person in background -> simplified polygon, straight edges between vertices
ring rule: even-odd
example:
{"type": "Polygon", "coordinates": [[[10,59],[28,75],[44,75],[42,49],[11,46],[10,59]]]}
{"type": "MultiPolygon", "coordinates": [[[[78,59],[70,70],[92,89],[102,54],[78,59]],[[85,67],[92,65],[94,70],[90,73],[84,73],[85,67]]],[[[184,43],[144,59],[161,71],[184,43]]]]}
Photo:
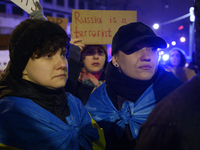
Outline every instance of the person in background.
{"type": "Polygon", "coordinates": [[[185,64],[186,66],[186,57],[184,51],[181,49],[176,47],[176,48],[171,49],[169,53],[169,59],[167,63],[167,64],[170,68],[170,72],[171,71],[184,82],[188,81],[190,79],[194,76],[196,75],[195,71],[186,67],[185,64]]]}
{"type": "MultiPolygon", "coordinates": [[[[140,128],[138,140],[136,150],[200,150],[200,141],[199,143],[200,135],[200,91],[199,93],[200,85],[200,75],[199,73],[190,80],[179,87],[162,100],[161,102],[157,104],[145,123],[140,128]]],[[[195,24],[196,29],[195,36],[195,42],[196,46],[195,61],[199,71],[200,71],[200,1],[195,0],[195,17],[196,15],[195,24]]]]}
{"type": "Polygon", "coordinates": [[[9,44],[10,61],[6,69],[0,79],[0,149],[10,149],[14,148],[21,149],[36,149],[40,150],[49,149],[85,150],[96,149],[104,149],[105,145],[103,130],[97,125],[83,105],[80,100],[64,90],[64,87],[68,78],[68,71],[67,58],[69,53],[70,43],[69,44],[70,39],[62,28],[58,24],[44,20],[28,19],[19,24],[13,31],[10,37],[9,44]]]}
{"type": "MultiPolygon", "coordinates": [[[[69,77],[66,84],[65,89],[68,93],[69,92],[80,99],[84,105],[85,105],[89,97],[89,96],[95,88],[99,87],[105,80],[105,69],[107,65],[107,58],[108,60],[107,51],[107,46],[105,45],[86,45],[81,43],[81,39],[75,38],[77,39],[71,39],[70,44],[71,42],[71,46],[70,53],[68,59],[69,73],[69,77]]],[[[43,14],[42,11],[42,7],[39,2],[36,2],[36,6],[38,7],[38,10],[33,12],[30,14],[33,20],[34,19],[39,19],[46,20],[46,18],[43,14]]]]}
{"type": "Polygon", "coordinates": [[[165,40],[157,36],[150,27],[140,22],[134,22],[120,27],[114,36],[112,42],[112,61],[108,63],[105,75],[106,81],[90,95],[89,99],[85,106],[93,118],[104,130],[106,142],[106,150],[127,150],[134,149],[140,126],[144,123],[151,111],[158,102],[167,95],[182,84],[183,82],[171,72],[167,72],[158,62],[159,55],[157,49],[167,47],[165,40]]]}
{"type": "Polygon", "coordinates": [[[107,46],[105,45],[80,45],[80,39],[73,39],[69,42],[74,44],[71,45],[71,49],[68,61],[69,61],[69,78],[65,87],[65,90],[71,93],[75,96],[79,98],[82,102],[85,105],[90,95],[94,89],[99,87],[105,80],[105,69],[107,65],[107,57],[108,59],[107,52],[107,46]]]}

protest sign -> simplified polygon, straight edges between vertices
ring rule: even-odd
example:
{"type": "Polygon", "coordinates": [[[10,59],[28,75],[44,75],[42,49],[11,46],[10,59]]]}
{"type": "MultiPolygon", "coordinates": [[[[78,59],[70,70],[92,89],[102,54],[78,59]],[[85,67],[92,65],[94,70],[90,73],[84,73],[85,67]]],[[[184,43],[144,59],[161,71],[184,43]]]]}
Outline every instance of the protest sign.
{"type": "Polygon", "coordinates": [[[68,20],[69,19],[56,17],[46,16],[47,20],[58,24],[66,31],[67,27],[68,20]]]}
{"type": "Polygon", "coordinates": [[[115,33],[116,33],[120,26],[127,24],[131,22],[136,22],[137,18],[137,12],[135,11],[124,11],[104,10],[83,10],[73,9],[72,11],[72,15],[71,34],[72,38],[80,38],[82,39],[82,43],[87,44],[110,44],[112,43],[112,39],[115,33]]]}
{"type": "Polygon", "coordinates": [[[34,11],[38,9],[37,8],[35,5],[35,2],[40,0],[10,0],[17,5],[29,14],[34,11]]]}

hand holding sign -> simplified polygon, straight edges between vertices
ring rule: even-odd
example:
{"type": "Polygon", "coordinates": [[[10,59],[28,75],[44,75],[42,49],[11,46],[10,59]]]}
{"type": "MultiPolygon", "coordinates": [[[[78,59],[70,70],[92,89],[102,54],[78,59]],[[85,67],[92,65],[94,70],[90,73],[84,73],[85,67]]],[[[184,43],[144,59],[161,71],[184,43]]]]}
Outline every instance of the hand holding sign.
{"type": "Polygon", "coordinates": [[[37,9],[38,7],[38,10],[31,12],[30,15],[32,19],[44,20],[48,20],[47,19],[43,14],[43,9],[39,2],[37,0],[36,3],[35,2],[37,9]]]}
{"type": "Polygon", "coordinates": [[[38,1],[40,0],[10,0],[17,5],[29,14],[32,12],[37,10],[37,6],[35,4],[36,1],[40,2],[38,1]]]}

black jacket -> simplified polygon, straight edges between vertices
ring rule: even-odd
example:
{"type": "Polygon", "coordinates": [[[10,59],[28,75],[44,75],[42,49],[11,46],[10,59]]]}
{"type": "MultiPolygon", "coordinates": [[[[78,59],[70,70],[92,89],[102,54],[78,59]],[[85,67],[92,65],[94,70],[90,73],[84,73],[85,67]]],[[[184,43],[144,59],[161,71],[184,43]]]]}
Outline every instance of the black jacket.
{"type": "Polygon", "coordinates": [[[200,91],[199,93],[200,85],[200,75],[193,77],[190,81],[185,83],[159,102],[149,116],[146,122],[141,126],[139,134],[137,147],[136,150],[200,150],[200,141],[199,143],[200,135],[200,91]]]}

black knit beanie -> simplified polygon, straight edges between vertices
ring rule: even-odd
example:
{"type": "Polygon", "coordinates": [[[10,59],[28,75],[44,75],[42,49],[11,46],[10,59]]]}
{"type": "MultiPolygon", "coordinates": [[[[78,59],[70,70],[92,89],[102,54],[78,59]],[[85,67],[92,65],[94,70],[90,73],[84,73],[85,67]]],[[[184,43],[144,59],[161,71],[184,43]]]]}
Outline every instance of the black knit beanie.
{"type": "Polygon", "coordinates": [[[19,24],[13,31],[10,37],[9,45],[10,61],[10,67],[12,74],[13,74],[21,78],[22,77],[22,73],[27,64],[29,59],[32,55],[35,50],[36,52],[36,47],[46,38],[52,36],[61,36],[64,38],[68,38],[68,37],[64,29],[57,24],[49,21],[39,20],[27,19],[19,24]]]}

